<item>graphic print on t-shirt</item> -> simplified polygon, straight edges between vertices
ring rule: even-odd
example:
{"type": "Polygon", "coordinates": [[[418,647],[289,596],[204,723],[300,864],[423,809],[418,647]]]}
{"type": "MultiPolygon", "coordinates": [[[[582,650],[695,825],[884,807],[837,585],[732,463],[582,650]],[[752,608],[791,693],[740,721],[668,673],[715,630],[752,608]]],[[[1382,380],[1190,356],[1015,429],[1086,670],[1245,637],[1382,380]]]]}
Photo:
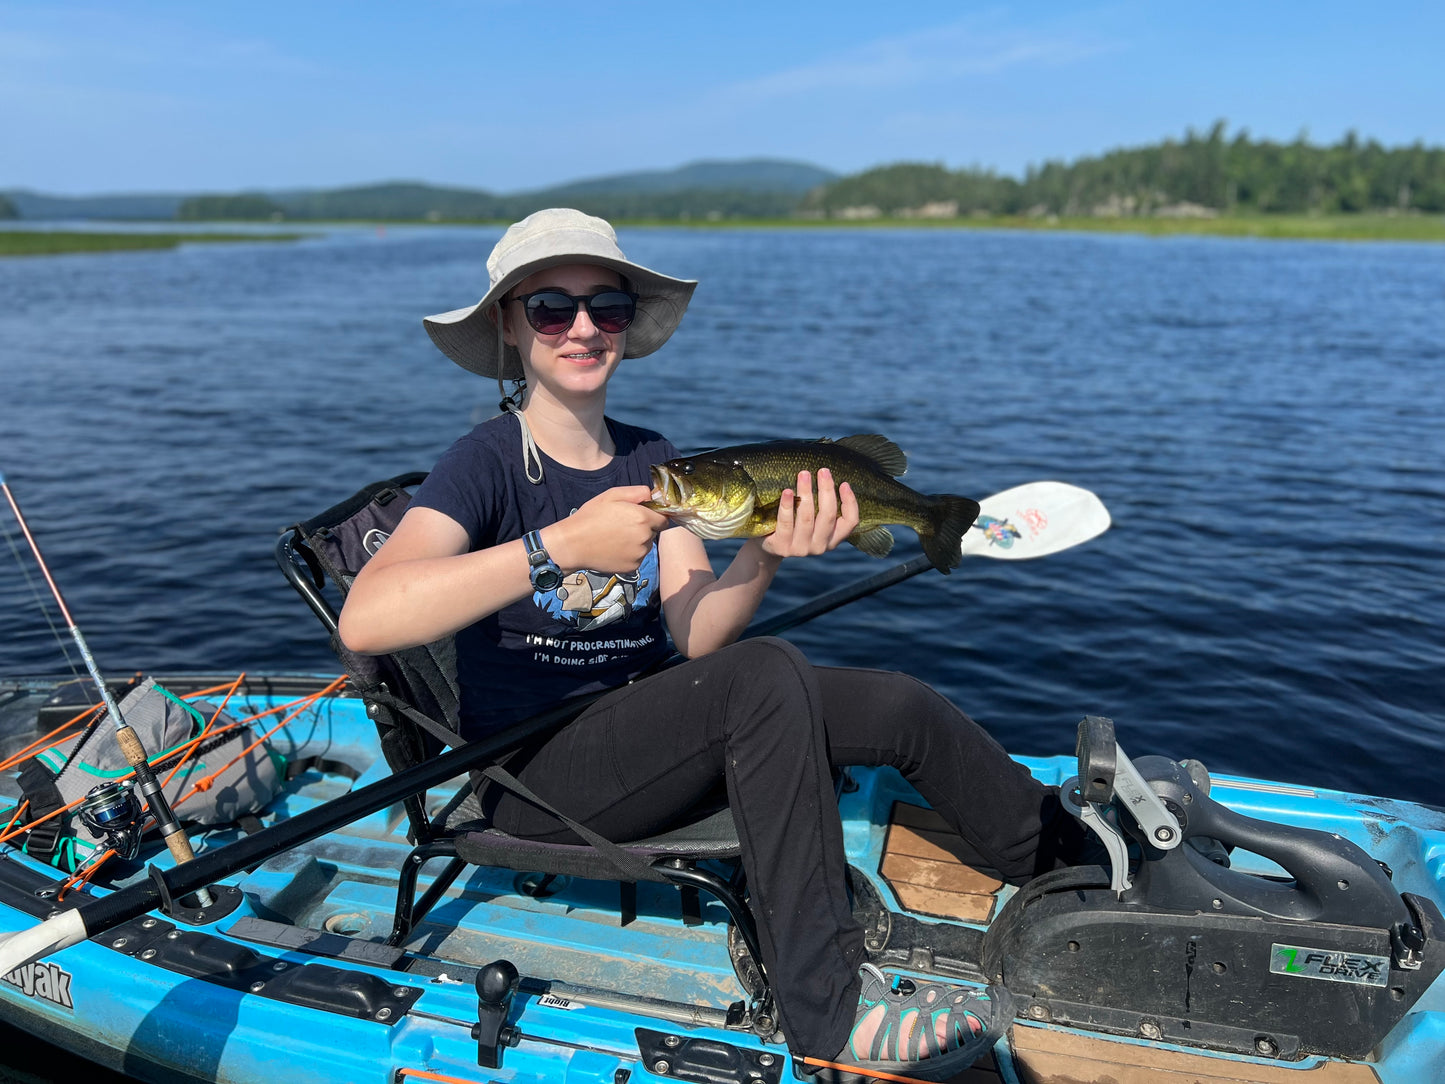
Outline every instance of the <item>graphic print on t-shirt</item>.
{"type": "Polygon", "coordinates": [[[654,546],[635,573],[613,573],[582,570],[567,575],[559,586],[551,591],[535,591],[533,597],[535,604],[550,616],[582,631],[594,630],[629,618],[635,610],[645,609],[656,590],[658,575],[657,550],[654,546]]]}

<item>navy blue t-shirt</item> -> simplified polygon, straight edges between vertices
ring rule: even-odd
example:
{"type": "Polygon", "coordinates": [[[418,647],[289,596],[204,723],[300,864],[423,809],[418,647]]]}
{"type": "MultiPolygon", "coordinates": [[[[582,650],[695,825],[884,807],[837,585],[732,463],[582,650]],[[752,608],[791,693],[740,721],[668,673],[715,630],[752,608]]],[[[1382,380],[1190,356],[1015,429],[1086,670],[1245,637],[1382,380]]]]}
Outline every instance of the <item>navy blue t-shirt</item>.
{"type": "MultiPolygon", "coordinates": [[[[561,586],[550,592],[539,591],[456,633],[463,737],[474,739],[573,696],[623,684],[669,652],[661,614],[657,549],[655,544],[637,572],[623,575],[583,570],[567,574],[561,586]]],[[[511,541],[563,519],[600,492],[617,486],[650,485],[649,466],[678,456],[676,448],[659,434],[606,419],[617,450],[611,462],[595,472],[570,468],[542,454],[544,482],[533,486],[524,471],[520,426],[517,418],[505,413],[477,426],[445,452],[411,503],[447,514],[467,531],[473,552],[511,541]]]]}

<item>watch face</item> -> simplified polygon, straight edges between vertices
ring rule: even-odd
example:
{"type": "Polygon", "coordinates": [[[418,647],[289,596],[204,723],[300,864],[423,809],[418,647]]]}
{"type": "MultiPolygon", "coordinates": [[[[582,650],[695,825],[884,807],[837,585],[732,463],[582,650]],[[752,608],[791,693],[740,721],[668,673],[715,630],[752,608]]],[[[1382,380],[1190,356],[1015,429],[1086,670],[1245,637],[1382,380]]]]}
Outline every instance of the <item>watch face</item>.
{"type": "Polygon", "coordinates": [[[532,570],[531,581],[536,590],[544,591],[552,591],[562,583],[563,576],[558,568],[545,566],[532,570]]]}

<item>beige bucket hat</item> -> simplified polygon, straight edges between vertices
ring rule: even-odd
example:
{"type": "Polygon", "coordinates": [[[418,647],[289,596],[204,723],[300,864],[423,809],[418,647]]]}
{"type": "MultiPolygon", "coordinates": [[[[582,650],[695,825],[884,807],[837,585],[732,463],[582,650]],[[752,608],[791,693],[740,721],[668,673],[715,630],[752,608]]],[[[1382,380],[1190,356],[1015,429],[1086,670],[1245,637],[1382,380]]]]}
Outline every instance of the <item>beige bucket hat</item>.
{"type": "Polygon", "coordinates": [[[686,310],[697,283],[663,275],[628,260],[618,246],[615,231],[607,221],[566,207],[539,210],[509,227],[486,260],[490,286],[484,297],[474,305],[423,318],[424,328],[438,348],[461,367],[491,379],[520,380],[524,375],[517,348],[503,343],[500,331],[500,302],[509,290],[537,271],[568,264],[593,264],[611,268],[626,278],[630,289],[638,294],[637,316],[626,332],[624,358],[642,357],[656,351],[671,337],[686,310]],[[495,323],[487,314],[495,305],[495,323]]]}

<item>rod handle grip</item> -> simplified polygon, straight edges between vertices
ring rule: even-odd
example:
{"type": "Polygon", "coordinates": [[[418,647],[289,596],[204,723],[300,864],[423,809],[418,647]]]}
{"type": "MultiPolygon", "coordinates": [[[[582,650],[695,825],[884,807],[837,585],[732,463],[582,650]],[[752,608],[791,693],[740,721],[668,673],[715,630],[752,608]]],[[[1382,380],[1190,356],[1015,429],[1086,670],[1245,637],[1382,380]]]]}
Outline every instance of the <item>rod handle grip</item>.
{"type": "Polygon", "coordinates": [[[178,827],[174,831],[164,836],[166,844],[177,865],[181,865],[194,859],[194,853],[184,830],[178,827]]]}
{"type": "Polygon", "coordinates": [[[143,744],[132,727],[126,726],[116,729],[116,740],[129,765],[133,768],[139,769],[143,766],[148,766],[148,760],[143,744]]]}

